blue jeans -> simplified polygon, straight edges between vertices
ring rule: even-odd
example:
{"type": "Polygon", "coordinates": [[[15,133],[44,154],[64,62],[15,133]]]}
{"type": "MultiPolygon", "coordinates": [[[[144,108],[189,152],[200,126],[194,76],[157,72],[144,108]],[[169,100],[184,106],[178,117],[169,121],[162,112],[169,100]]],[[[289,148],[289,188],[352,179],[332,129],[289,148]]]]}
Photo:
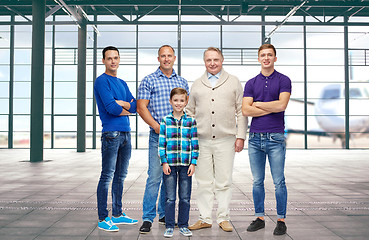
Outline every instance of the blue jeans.
{"type": "Polygon", "coordinates": [[[269,163],[274,185],[275,185],[275,193],[277,209],[277,214],[278,218],[286,218],[287,196],[287,189],[285,183],[284,171],[286,147],[285,137],[283,133],[250,133],[249,138],[249,144],[248,151],[251,169],[253,177],[253,196],[255,211],[255,216],[265,216],[264,209],[265,191],[264,186],[265,172],[266,156],[268,156],[269,163]]]}
{"type": "Polygon", "coordinates": [[[165,214],[166,228],[174,228],[175,224],[175,210],[177,182],[179,187],[178,193],[179,199],[178,224],[178,228],[184,227],[188,227],[189,216],[190,204],[191,193],[192,177],[187,176],[188,166],[170,166],[171,171],[172,172],[168,175],[163,174],[164,183],[167,195],[165,205],[165,214]]]}
{"type": "Polygon", "coordinates": [[[108,190],[111,180],[113,179],[111,194],[112,194],[112,216],[120,216],[122,213],[122,202],[123,184],[128,172],[129,161],[131,157],[131,136],[130,132],[108,131],[110,132],[103,132],[101,138],[102,144],[101,148],[102,158],[102,169],[97,189],[97,194],[98,212],[99,220],[104,220],[108,215],[107,202],[108,194],[108,190]]]}
{"type": "Polygon", "coordinates": [[[160,193],[157,212],[160,218],[165,217],[165,189],[163,183],[162,185],[163,172],[162,168],[158,154],[158,143],[159,135],[155,131],[151,129],[149,137],[149,161],[147,175],[148,173],[143,201],[143,215],[142,217],[143,221],[148,221],[152,223],[156,215],[156,204],[158,197],[159,189],[160,187],[160,193]]]}

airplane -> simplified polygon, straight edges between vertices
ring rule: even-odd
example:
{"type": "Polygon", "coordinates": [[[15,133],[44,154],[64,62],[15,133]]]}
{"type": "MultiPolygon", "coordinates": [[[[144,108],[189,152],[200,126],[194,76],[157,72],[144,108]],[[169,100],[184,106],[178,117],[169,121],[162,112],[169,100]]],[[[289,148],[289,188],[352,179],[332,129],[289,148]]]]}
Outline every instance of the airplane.
{"type": "MultiPolygon", "coordinates": [[[[329,136],[333,137],[333,141],[340,140],[342,148],[346,147],[345,136],[345,89],[343,84],[329,84],[323,88],[320,94],[320,98],[314,103],[309,101],[307,105],[313,105],[315,118],[320,129],[308,130],[306,134],[320,136],[329,136]]],[[[349,100],[350,106],[349,110],[350,112],[349,124],[350,134],[350,138],[357,138],[369,135],[369,109],[367,105],[369,101],[369,93],[367,88],[360,86],[355,86],[355,84],[350,84],[349,94],[351,99],[349,100]],[[361,99],[365,101],[357,101],[361,99]]],[[[303,135],[304,131],[294,129],[290,129],[287,127],[286,133],[299,133],[303,135]]],[[[292,101],[302,102],[303,101],[291,98],[292,101]]]]}

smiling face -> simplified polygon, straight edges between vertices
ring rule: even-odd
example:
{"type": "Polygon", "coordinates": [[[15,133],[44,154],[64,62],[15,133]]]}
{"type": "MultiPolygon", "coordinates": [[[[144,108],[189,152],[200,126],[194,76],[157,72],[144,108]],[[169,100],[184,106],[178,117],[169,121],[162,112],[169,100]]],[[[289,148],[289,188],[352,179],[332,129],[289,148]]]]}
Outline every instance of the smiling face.
{"type": "Polygon", "coordinates": [[[207,71],[208,72],[213,75],[215,75],[220,72],[222,68],[223,58],[219,53],[213,50],[209,50],[205,52],[204,57],[205,66],[207,71]]]}
{"type": "Polygon", "coordinates": [[[163,73],[170,72],[172,71],[173,66],[176,59],[176,56],[175,56],[173,51],[172,48],[168,47],[162,47],[159,52],[158,60],[160,64],[160,69],[161,69],[163,73]]]}
{"type": "Polygon", "coordinates": [[[183,110],[187,104],[188,98],[186,94],[174,94],[170,100],[169,101],[171,105],[173,108],[173,112],[176,113],[182,113],[183,111],[183,110]]]}
{"type": "Polygon", "coordinates": [[[105,52],[105,58],[101,59],[104,64],[106,68],[105,73],[109,75],[116,76],[120,61],[120,57],[118,51],[114,50],[109,50],[105,52]]]}
{"type": "Polygon", "coordinates": [[[277,58],[273,49],[271,48],[267,48],[259,51],[258,58],[259,63],[261,63],[262,70],[263,69],[274,69],[274,64],[277,60],[277,58]]]}

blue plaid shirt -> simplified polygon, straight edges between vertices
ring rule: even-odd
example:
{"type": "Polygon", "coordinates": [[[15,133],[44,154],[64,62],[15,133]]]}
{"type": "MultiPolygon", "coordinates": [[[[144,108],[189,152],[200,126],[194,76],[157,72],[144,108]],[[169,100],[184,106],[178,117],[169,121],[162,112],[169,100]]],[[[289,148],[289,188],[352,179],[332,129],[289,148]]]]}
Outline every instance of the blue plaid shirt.
{"type": "Polygon", "coordinates": [[[138,94],[137,99],[144,99],[149,100],[148,109],[154,119],[160,124],[161,119],[167,115],[172,112],[172,108],[169,102],[170,97],[170,93],[172,89],[177,87],[181,87],[185,89],[189,92],[188,81],[175,73],[174,68],[172,74],[169,78],[158,68],[155,72],[151,74],[146,76],[142,81],[138,89],[138,94]]]}
{"type": "Polygon", "coordinates": [[[160,125],[159,144],[158,150],[161,163],[167,163],[171,166],[187,166],[191,164],[197,164],[197,160],[199,153],[199,147],[197,133],[197,128],[195,119],[184,114],[179,120],[174,118],[172,113],[163,118],[160,125]]]}

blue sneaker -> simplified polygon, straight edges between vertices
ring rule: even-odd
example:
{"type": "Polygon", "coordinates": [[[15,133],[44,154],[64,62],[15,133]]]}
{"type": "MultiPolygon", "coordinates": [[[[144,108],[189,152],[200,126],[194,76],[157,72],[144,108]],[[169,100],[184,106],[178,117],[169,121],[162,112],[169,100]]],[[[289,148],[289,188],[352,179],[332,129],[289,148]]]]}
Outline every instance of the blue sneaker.
{"type": "Polygon", "coordinates": [[[180,233],[185,236],[187,237],[192,236],[192,232],[186,227],[183,227],[179,229],[180,233]]]}
{"type": "Polygon", "coordinates": [[[167,228],[164,234],[164,237],[169,238],[173,237],[173,230],[175,229],[171,228],[167,228]]]}
{"type": "Polygon", "coordinates": [[[106,217],[104,221],[98,222],[98,228],[103,230],[112,232],[115,231],[119,231],[119,229],[112,221],[109,217],[106,217]]]}
{"type": "Polygon", "coordinates": [[[112,222],[117,225],[121,224],[125,224],[130,225],[137,224],[138,222],[138,220],[133,219],[129,217],[124,213],[122,213],[122,215],[118,217],[116,217],[112,216],[112,222]]]}

